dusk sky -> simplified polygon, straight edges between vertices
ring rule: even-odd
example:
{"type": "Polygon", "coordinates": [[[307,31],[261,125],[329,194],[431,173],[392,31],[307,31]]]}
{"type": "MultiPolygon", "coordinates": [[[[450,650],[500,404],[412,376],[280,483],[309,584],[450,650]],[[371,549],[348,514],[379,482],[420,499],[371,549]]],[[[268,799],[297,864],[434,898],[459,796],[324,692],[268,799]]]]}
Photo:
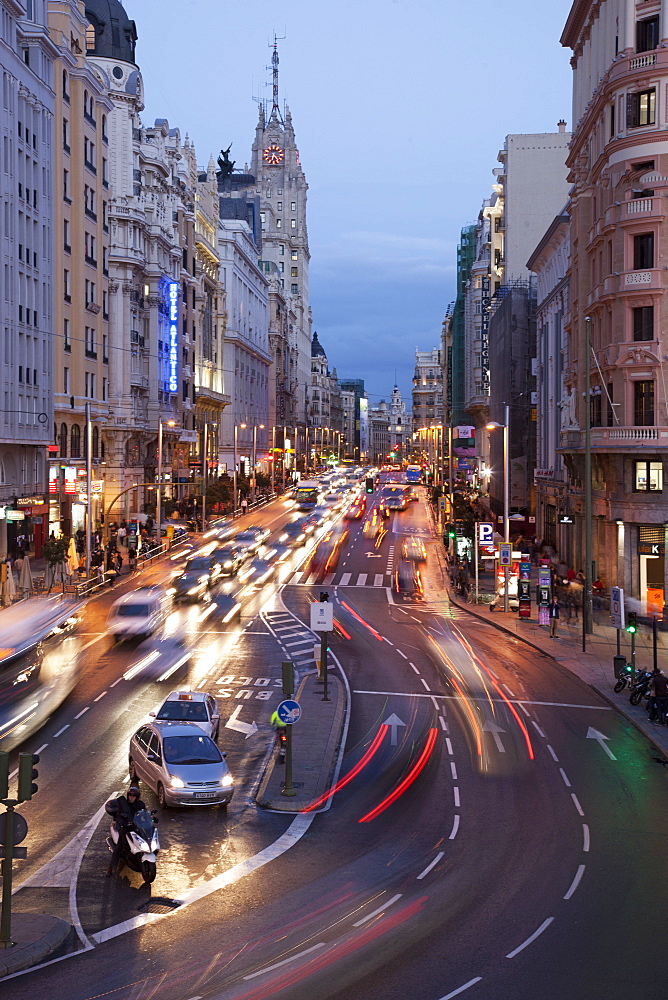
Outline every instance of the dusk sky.
{"type": "Polygon", "coordinates": [[[554,132],[561,117],[571,129],[571,73],[568,52],[558,42],[571,5],[570,0],[539,4],[525,0],[454,2],[446,0],[342,0],[335,6],[314,0],[294,0],[281,6],[265,0],[243,5],[220,0],[125,0],[124,6],[138,26],[137,60],[143,73],[146,97],[145,124],[162,117],[194,141],[200,165],[232,142],[231,157],[241,169],[249,159],[260,99],[271,100],[270,42],[279,36],[280,98],[289,105],[309,189],[307,216],[311,257],[310,286],[313,326],[340,377],[364,377],[371,405],[388,396],[395,381],[409,394],[416,346],[423,350],[438,346],[443,317],[455,294],[456,248],[461,227],[475,221],[483,198],[489,195],[498,153],[508,133],[554,132]]]}

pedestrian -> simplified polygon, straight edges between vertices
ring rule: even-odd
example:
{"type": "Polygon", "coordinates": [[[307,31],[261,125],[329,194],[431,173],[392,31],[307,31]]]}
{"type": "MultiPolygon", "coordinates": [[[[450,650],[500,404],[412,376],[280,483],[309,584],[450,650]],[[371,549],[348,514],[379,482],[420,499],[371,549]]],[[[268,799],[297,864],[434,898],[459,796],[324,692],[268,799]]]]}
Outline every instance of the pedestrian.
{"type": "Polygon", "coordinates": [[[246,515],[248,511],[248,501],[246,497],[244,497],[241,501],[241,505],[240,503],[242,515],[246,515]]]}
{"type": "Polygon", "coordinates": [[[126,545],[127,534],[127,530],[123,521],[118,529],[117,534],[118,541],[120,545],[126,545]]]}
{"type": "Polygon", "coordinates": [[[129,571],[133,573],[136,568],[137,556],[136,551],[134,547],[130,547],[128,551],[128,557],[129,571]]]}
{"type": "Polygon", "coordinates": [[[560,607],[556,593],[552,597],[549,607],[550,629],[550,638],[557,638],[557,630],[559,619],[560,607]]]}
{"type": "Polygon", "coordinates": [[[666,712],[668,708],[668,680],[658,667],[653,670],[651,675],[650,686],[650,704],[649,719],[656,725],[664,724],[666,712]]]}
{"type": "Polygon", "coordinates": [[[115,559],[115,568],[118,575],[120,576],[121,572],[122,572],[123,560],[122,556],[120,552],[116,552],[115,559]]]}

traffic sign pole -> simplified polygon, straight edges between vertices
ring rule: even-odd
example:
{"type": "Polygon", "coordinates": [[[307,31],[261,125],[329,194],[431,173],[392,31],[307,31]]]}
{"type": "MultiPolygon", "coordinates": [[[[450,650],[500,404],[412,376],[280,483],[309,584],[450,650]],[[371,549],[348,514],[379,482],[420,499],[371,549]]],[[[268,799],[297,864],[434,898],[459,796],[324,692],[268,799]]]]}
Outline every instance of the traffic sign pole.
{"type": "Polygon", "coordinates": [[[285,773],[285,783],[283,788],[281,794],[288,797],[294,797],[296,792],[293,786],[293,768],[292,745],[292,731],[293,727],[291,725],[286,727],[285,773]]]}
{"type": "Polygon", "coordinates": [[[2,903],[0,915],[0,947],[9,948],[14,945],[11,936],[12,869],[14,840],[14,803],[9,800],[5,800],[6,810],[5,816],[4,857],[2,861],[2,903]]]}

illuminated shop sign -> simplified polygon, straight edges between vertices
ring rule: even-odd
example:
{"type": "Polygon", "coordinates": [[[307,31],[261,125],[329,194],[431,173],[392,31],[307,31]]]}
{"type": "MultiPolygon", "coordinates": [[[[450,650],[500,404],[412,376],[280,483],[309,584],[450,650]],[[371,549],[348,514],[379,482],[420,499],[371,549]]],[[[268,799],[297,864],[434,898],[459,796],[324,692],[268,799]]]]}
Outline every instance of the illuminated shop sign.
{"type": "Polygon", "coordinates": [[[75,494],[78,490],[76,481],[77,479],[77,471],[76,467],[64,467],[64,494],[75,494]]]}
{"type": "Polygon", "coordinates": [[[178,316],[180,287],[177,281],[167,281],[167,299],[169,322],[169,367],[168,388],[170,393],[178,393],[178,316]]]}

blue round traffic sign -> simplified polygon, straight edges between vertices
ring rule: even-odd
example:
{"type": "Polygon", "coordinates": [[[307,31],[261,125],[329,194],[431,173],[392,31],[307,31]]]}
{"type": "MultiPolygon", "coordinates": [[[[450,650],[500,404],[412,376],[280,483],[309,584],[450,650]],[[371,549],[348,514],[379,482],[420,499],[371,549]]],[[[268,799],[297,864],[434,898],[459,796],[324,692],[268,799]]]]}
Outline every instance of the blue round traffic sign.
{"type": "Polygon", "coordinates": [[[301,717],[301,706],[296,700],[285,700],[278,705],[276,712],[281,722],[285,725],[293,724],[299,721],[301,717]]]}

